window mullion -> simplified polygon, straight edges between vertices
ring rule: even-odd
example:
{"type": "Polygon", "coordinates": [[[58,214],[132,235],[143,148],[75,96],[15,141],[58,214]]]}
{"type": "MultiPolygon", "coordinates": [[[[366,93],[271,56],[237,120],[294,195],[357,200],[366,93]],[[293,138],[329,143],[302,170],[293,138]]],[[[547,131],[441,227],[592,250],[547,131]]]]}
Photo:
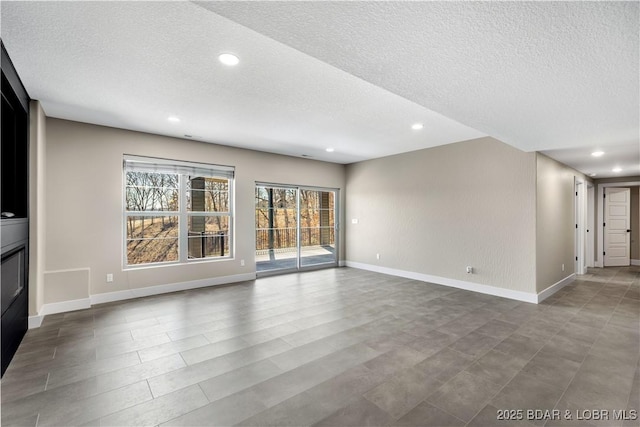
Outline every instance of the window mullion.
{"type": "Polygon", "coordinates": [[[296,250],[297,254],[296,265],[297,270],[300,270],[301,264],[301,215],[300,211],[301,205],[300,188],[296,188],[296,224],[297,228],[296,233],[296,246],[297,246],[296,250]]]}
{"type": "Polygon", "coordinates": [[[181,174],[179,177],[179,219],[179,250],[180,262],[186,262],[188,259],[188,225],[187,202],[187,176],[181,174]]]}
{"type": "Polygon", "coordinates": [[[235,180],[228,180],[227,183],[228,217],[228,233],[230,256],[235,256],[235,219],[234,192],[235,180]]]}

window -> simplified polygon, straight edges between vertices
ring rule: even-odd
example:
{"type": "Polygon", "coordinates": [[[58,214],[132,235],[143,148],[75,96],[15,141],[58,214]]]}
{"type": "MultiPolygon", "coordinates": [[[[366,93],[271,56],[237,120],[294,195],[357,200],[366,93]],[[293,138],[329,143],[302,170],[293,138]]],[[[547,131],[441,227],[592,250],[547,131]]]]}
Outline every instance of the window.
{"type": "Polygon", "coordinates": [[[229,179],[225,178],[193,177],[189,175],[187,182],[188,240],[188,255],[189,259],[207,257],[224,256],[229,253],[229,225],[231,221],[229,198],[229,179]]]}
{"type": "Polygon", "coordinates": [[[232,195],[234,168],[225,166],[209,165],[130,156],[125,156],[124,164],[125,180],[125,207],[124,211],[125,231],[125,266],[132,266],[165,263],[177,263],[203,259],[228,258],[232,256],[232,195]]]}

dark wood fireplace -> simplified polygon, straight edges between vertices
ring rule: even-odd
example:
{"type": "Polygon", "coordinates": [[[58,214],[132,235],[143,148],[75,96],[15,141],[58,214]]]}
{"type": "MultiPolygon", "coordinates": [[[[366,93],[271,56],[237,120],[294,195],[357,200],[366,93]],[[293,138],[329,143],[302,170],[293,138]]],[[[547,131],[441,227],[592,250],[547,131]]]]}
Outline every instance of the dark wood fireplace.
{"type": "Polygon", "coordinates": [[[1,375],[6,370],[28,328],[28,242],[29,220],[28,216],[29,160],[28,138],[29,132],[29,98],[10,59],[3,43],[1,43],[1,94],[2,106],[0,172],[1,177],[0,234],[1,242],[0,303],[2,311],[1,324],[1,375]]]}
{"type": "Polygon", "coordinates": [[[2,374],[3,374],[16,351],[22,339],[28,328],[28,293],[26,288],[27,284],[27,254],[26,245],[22,244],[21,246],[2,254],[1,267],[1,298],[2,314],[1,330],[2,352],[2,374]]]}

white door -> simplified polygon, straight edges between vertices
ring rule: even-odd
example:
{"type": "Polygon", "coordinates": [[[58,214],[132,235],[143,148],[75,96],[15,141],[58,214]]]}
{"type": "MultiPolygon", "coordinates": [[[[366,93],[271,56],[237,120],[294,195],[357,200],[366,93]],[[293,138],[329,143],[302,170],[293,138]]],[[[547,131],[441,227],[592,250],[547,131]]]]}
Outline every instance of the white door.
{"type": "Polygon", "coordinates": [[[595,221],[594,217],[595,211],[595,205],[594,201],[595,197],[595,190],[593,186],[589,186],[587,193],[587,227],[586,231],[587,247],[587,256],[586,258],[588,267],[595,267],[594,257],[595,253],[594,246],[595,232],[594,234],[595,226],[595,221]]]}
{"type": "Polygon", "coordinates": [[[605,188],[604,248],[604,266],[630,266],[630,188],[605,188]]]}

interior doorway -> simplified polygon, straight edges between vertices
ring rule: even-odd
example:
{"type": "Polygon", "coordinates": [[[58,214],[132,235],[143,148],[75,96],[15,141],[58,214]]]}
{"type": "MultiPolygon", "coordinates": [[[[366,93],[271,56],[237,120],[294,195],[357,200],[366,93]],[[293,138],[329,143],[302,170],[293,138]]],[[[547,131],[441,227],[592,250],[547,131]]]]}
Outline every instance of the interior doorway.
{"type": "Polygon", "coordinates": [[[337,211],[338,190],[321,188],[266,184],[257,183],[255,193],[256,255],[256,270],[258,275],[276,274],[307,269],[338,266],[337,211]]]}
{"type": "Polygon", "coordinates": [[[586,247],[587,253],[586,259],[587,267],[595,267],[595,188],[593,184],[588,182],[587,185],[587,216],[586,235],[587,243],[586,247]]]}
{"type": "Polygon", "coordinates": [[[585,181],[576,178],[575,183],[575,238],[575,265],[574,270],[576,274],[586,274],[586,232],[587,229],[586,224],[586,186],[585,181]]]}
{"type": "MultiPolygon", "coordinates": [[[[596,226],[597,236],[596,243],[597,245],[595,265],[597,267],[605,267],[605,246],[604,242],[605,228],[605,191],[609,188],[636,187],[640,186],[640,181],[632,181],[634,180],[624,181],[622,179],[618,182],[597,183],[597,195],[596,199],[597,207],[597,219],[596,226]]],[[[636,239],[640,240],[640,226],[638,227],[628,227],[631,229],[631,233],[636,239]]],[[[636,217],[640,222],[640,214],[635,215],[634,222],[636,221],[636,217]]],[[[637,202],[635,205],[637,210],[640,211],[639,207],[637,202]]]]}
{"type": "Polygon", "coordinates": [[[604,215],[604,266],[630,266],[631,233],[630,220],[630,188],[619,188],[606,188],[605,193],[604,206],[605,210],[604,215]]]}

